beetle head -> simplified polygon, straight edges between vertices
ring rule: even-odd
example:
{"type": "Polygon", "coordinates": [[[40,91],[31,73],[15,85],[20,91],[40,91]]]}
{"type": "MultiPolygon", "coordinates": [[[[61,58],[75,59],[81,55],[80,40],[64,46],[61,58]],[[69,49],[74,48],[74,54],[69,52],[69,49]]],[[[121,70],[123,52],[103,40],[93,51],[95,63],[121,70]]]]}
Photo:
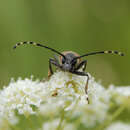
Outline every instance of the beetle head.
{"type": "Polygon", "coordinates": [[[63,70],[67,71],[71,71],[74,70],[75,67],[77,62],[77,59],[74,60],[74,59],[76,56],[72,53],[68,53],[65,55],[65,59],[64,57],[62,57],[61,62],[62,62],[62,66],[63,70]]]}

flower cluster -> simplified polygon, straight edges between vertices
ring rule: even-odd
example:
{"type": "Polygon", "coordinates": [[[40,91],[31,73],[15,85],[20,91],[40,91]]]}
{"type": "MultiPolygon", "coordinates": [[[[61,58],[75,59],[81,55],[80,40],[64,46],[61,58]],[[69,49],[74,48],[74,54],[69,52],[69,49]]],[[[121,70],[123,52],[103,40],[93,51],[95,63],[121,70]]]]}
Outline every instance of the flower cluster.
{"type": "Polygon", "coordinates": [[[107,89],[103,87],[100,83],[96,82],[94,78],[90,76],[88,94],[86,96],[84,88],[86,83],[87,77],[74,75],[67,72],[57,71],[51,78],[43,81],[38,81],[40,80],[33,81],[33,79],[25,79],[23,80],[19,78],[17,81],[12,80],[8,86],[3,88],[0,92],[0,130],[7,129],[11,127],[19,126],[20,130],[30,127],[35,130],[77,130],[79,129],[84,130],[92,130],[90,129],[97,130],[113,130],[121,126],[125,130],[130,130],[130,122],[128,118],[130,117],[130,104],[129,106],[130,98],[130,87],[116,87],[112,85],[107,89]],[[88,105],[87,96],[90,102],[88,105]],[[126,120],[127,124],[122,123],[126,120]],[[123,116],[124,113],[126,117],[123,116]],[[24,125],[21,123],[24,122],[24,125]],[[32,122],[30,126],[30,122],[32,122]]]}
{"type": "Polygon", "coordinates": [[[114,122],[116,123],[112,123],[106,130],[130,130],[130,124],[126,124],[121,122],[114,122]]]}

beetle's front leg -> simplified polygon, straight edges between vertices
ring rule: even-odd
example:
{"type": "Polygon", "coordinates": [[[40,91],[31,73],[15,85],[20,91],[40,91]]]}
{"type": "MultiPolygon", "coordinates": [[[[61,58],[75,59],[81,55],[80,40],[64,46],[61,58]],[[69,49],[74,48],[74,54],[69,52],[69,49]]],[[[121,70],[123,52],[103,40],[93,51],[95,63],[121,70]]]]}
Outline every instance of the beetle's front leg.
{"type": "Polygon", "coordinates": [[[52,61],[54,59],[49,59],[49,67],[48,74],[48,78],[51,77],[52,73],[53,75],[52,65],[51,67],[52,61]]]}
{"type": "Polygon", "coordinates": [[[60,68],[61,68],[60,64],[55,60],[53,59],[49,59],[49,64],[48,77],[49,78],[53,75],[52,64],[60,68]]]}
{"type": "Polygon", "coordinates": [[[87,64],[87,60],[85,60],[80,63],[79,64],[76,68],[75,70],[78,71],[83,65],[83,71],[85,71],[87,64]]]}
{"type": "MultiPolygon", "coordinates": [[[[70,73],[76,74],[82,76],[87,76],[87,79],[85,87],[85,92],[87,96],[88,94],[88,88],[89,76],[88,74],[84,72],[75,71],[70,73]]],[[[89,103],[89,98],[87,97],[88,105],[89,103]]]]}

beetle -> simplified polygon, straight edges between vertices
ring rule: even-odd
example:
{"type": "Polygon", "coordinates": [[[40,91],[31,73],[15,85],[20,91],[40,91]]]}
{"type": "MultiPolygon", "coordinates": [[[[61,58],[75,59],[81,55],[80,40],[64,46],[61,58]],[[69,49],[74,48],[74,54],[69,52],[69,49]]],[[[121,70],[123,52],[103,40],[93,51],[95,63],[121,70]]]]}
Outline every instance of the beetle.
{"type": "MultiPolygon", "coordinates": [[[[59,68],[63,71],[66,71],[71,73],[74,74],[82,76],[87,76],[87,79],[85,87],[85,93],[88,94],[88,85],[89,77],[88,73],[85,72],[85,71],[87,64],[87,60],[81,60],[82,57],[86,57],[91,55],[102,54],[116,54],[121,56],[125,56],[124,55],[122,52],[114,51],[100,51],[88,53],[81,55],[78,54],[74,52],[70,51],[66,51],[61,53],[58,51],[50,47],[46,46],[42,44],[37,43],[30,41],[23,41],[25,42],[20,42],[16,44],[13,48],[15,49],[18,46],[24,44],[30,44],[41,47],[48,49],[58,54],[59,56],[59,57],[55,55],[53,59],[51,57],[49,60],[49,66],[48,77],[49,77],[53,74],[52,65],[53,65],[59,68]],[[78,71],[81,69],[82,67],[82,71],[78,71]]],[[[89,99],[87,98],[88,103],[89,103],[89,99]]]]}

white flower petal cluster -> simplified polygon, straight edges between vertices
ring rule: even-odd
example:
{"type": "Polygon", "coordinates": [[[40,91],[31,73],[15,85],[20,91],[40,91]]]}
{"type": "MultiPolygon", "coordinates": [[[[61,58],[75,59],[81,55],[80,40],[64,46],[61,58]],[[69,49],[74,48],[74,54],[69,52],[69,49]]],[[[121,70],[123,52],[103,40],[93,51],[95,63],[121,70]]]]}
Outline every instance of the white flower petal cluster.
{"type": "Polygon", "coordinates": [[[46,80],[42,82],[38,80],[34,81],[31,79],[27,79],[23,80],[19,78],[16,82],[12,81],[7,87],[0,91],[0,124],[6,120],[11,124],[16,124],[20,121],[16,115],[16,111],[18,115],[23,115],[26,117],[33,115],[42,116],[44,120],[42,126],[40,126],[40,130],[44,129],[49,130],[54,129],[52,130],[57,130],[61,122],[61,129],[64,130],[75,129],[75,130],[81,126],[85,128],[94,128],[97,124],[101,124],[109,117],[108,112],[111,106],[111,102],[114,98],[115,103],[119,105],[123,104],[124,100],[128,97],[130,97],[130,87],[116,87],[112,85],[107,90],[99,83],[95,81],[93,77],[90,76],[89,84],[88,95],[85,94],[85,88],[87,77],[83,76],[79,76],[66,72],[58,71],[52,75],[50,79],[46,79],[46,80]],[[87,97],[89,97],[90,102],[88,105],[87,97]],[[61,120],[63,115],[64,117],[63,123],[61,120]],[[75,121],[78,123],[73,123],[75,121]]]}
{"type": "Polygon", "coordinates": [[[41,87],[42,85],[37,81],[33,82],[32,80],[26,79],[24,80],[18,79],[17,82],[11,82],[8,87],[5,87],[0,93],[0,100],[1,98],[0,109],[1,110],[0,114],[9,115],[7,116],[12,116],[14,110],[18,110],[19,114],[33,114],[36,113],[32,110],[31,105],[36,105],[34,106],[39,107],[41,102],[41,96],[39,92],[42,90],[41,87]],[[37,86],[38,83],[38,88],[37,86]]]}
{"type": "Polygon", "coordinates": [[[120,122],[114,122],[116,123],[112,123],[108,128],[105,129],[108,130],[130,130],[130,124],[128,124],[120,122]]]}

